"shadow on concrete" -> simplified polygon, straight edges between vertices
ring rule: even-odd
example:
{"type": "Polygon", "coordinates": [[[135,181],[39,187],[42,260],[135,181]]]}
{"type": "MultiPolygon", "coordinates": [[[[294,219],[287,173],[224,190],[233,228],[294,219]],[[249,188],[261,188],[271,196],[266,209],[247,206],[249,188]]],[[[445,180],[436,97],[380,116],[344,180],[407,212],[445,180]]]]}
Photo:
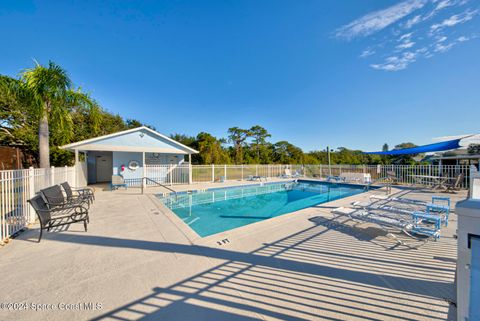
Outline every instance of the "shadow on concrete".
{"type": "MultiPolygon", "coordinates": [[[[250,253],[246,253],[204,246],[135,240],[77,234],[55,234],[49,240],[96,246],[136,249],[146,251],[183,254],[221,259],[223,263],[165,288],[154,287],[150,294],[98,316],[95,320],[111,319],[118,320],[254,320],[268,318],[287,320],[342,320],[349,319],[376,320],[380,319],[411,320],[425,319],[440,320],[447,318],[448,309],[444,298],[451,296],[453,285],[448,280],[454,272],[453,263],[438,261],[433,265],[418,251],[390,251],[387,255],[385,249],[372,243],[374,231],[368,230],[362,232],[327,218],[311,218],[312,227],[265,245],[250,253]]],[[[436,250],[449,252],[448,246],[436,242],[436,250]]]]}

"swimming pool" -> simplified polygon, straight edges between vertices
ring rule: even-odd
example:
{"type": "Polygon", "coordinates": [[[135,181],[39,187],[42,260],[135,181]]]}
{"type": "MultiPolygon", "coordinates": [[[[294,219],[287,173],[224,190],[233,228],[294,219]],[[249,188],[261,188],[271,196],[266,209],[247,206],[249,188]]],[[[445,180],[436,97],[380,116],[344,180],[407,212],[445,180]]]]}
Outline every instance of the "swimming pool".
{"type": "Polygon", "coordinates": [[[359,186],[344,184],[337,184],[322,182],[300,181],[296,182],[270,183],[262,185],[211,189],[200,192],[178,194],[177,197],[173,196],[164,197],[158,196],[161,201],[200,236],[204,237],[285,214],[330,201],[361,193],[364,191],[363,186],[359,186]]]}

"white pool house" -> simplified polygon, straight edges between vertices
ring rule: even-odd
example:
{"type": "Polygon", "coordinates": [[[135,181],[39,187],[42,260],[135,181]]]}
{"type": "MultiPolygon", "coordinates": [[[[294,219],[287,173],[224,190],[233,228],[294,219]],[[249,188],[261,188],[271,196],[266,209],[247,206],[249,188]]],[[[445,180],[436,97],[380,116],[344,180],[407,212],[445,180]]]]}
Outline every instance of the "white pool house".
{"type": "Polygon", "coordinates": [[[88,184],[109,183],[114,175],[121,175],[130,186],[139,186],[144,182],[143,178],[147,177],[164,184],[174,180],[188,183],[192,183],[191,155],[199,152],[174,140],[169,137],[147,127],[140,127],[73,143],[60,147],[74,152],[76,166],[82,170],[88,184]],[[80,154],[84,154],[86,166],[81,166],[80,159],[80,154]]]}

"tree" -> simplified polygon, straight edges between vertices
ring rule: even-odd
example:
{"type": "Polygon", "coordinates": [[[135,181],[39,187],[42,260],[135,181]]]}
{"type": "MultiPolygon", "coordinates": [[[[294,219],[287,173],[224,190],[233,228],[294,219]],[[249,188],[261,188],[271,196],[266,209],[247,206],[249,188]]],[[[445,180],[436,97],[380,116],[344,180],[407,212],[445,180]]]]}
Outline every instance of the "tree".
{"type": "Polygon", "coordinates": [[[81,105],[87,105],[91,106],[95,104],[90,98],[79,90],[75,90],[69,77],[66,71],[52,61],[50,61],[47,67],[36,63],[35,67],[25,70],[21,76],[22,86],[32,97],[31,104],[38,120],[38,143],[40,167],[45,168],[50,167],[50,133],[49,122],[53,123],[53,129],[57,134],[60,133],[64,141],[68,141],[72,138],[73,130],[73,124],[70,111],[76,106],[81,105]]]}
{"type": "Polygon", "coordinates": [[[144,126],[149,128],[153,130],[156,130],[154,126],[148,125],[141,122],[139,120],[127,118],[125,122],[128,129],[131,129],[140,127],[144,126]]]}
{"type": "Polygon", "coordinates": [[[280,141],[273,145],[273,155],[275,163],[286,164],[298,164],[303,163],[303,152],[301,149],[286,141],[280,141]]]}
{"type": "MultiPolygon", "coordinates": [[[[396,164],[407,165],[411,165],[416,163],[415,159],[413,158],[419,155],[417,154],[408,154],[404,155],[392,156],[392,162],[396,164]]],[[[418,146],[410,142],[406,142],[408,143],[403,143],[396,145],[395,144],[394,150],[398,150],[416,147],[418,146]]]]}
{"type": "Polygon", "coordinates": [[[480,144],[469,144],[467,148],[467,152],[470,154],[480,154],[480,144]]]}
{"type": "Polygon", "coordinates": [[[177,134],[172,134],[171,133],[170,138],[182,144],[192,148],[196,148],[195,144],[196,140],[196,138],[192,136],[188,136],[183,134],[181,134],[175,133],[177,134]]]}
{"type": "Polygon", "coordinates": [[[197,135],[198,150],[201,156],[201,160],[203,164],[225,164],[229,163],[229,159],[228,155],[222,147],[220,141],[210,134],[202,132],[197,135]]]}
{"type": "Polygon", "coordinates": [[[6,76],[0,76],[0,141],[1,145],[14,146],[27,146],[35,135],[35,134],[32,130],[32,121],[29,110],[31,98],[19,80],[6,76]]]}
{"type": "Polygon", "coordinates": [[[246,140],[250,135],[250,133],[248,130],[242,129],[238,127],[233,127],[228,129],[228,136],[229,142],[233,143],[235,152],[235,163],[238,164],[242,164],[243,162],[243,146],[246,140]]]}
{"type": "Polygon", "coordinates": [[[255,147],[256,157],[256,161],[257,163],[261,163],[260,152],[261,154],[261,147],[265,146],[266,142],[266,139],[271,136],[266,129],[261,126],[257,125],[252,127],[251,127],[249,131],[250,135],[253,139],[253,142],[255,147]]]}
{"type": "MultiPolygon", "coordinates": [[[[387,155],[381,155],[382,163],[384,164],[388,164],[389,162],[389,156],[387,155]]],[[[387,152],[389,149],[389,147],[387,143],[385,143],[382,147],[382,151],[385,152],[387,152]]]]}

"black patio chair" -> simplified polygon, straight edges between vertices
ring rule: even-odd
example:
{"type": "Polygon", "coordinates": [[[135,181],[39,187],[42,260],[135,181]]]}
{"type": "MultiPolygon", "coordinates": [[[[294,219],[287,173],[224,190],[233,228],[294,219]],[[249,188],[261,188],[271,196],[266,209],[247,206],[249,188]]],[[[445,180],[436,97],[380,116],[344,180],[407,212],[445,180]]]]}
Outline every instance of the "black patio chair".
{"type": "Polygon", "coordinates": [[[44,230],[50,231],[51,228],[61,226],[68,225],[79,222],[83,222],[85,231],[87,231],[87,223],[89,220],[88,209],[80,204],[75,204],[68,206],[58,207],[52,206],[45,201],[41,194],[39,194],[28,201],[34,209],[39,219],[40,225],[40,234],[38,240],[40,243],[42,236],[44,230]]]}
{"type": "Polygon", "coordinates": [[[91,204],[92,204],[95,199],[95,197],[94,192],[92,188],[77,188],[71,187],[69,183],[65,182],[60,184],[63,188],[65,192],[67,199],[67,201],[72,201],[77,198],[82,198],[86,200],[91,204]]]}
{"type": "Polygon", "coordinates": [[[64,195],[62,189],[59,185],[54,185],[47,188],[40,190],[40,193],[44,199],[46,203],[50,208],[63,207],[67,207],[73,205],[77,205],[79,204],[84,206],[88,209],[90,204],[88,199],[81,197],[74,197],[73,195],[69,198],[64,195]]]}

